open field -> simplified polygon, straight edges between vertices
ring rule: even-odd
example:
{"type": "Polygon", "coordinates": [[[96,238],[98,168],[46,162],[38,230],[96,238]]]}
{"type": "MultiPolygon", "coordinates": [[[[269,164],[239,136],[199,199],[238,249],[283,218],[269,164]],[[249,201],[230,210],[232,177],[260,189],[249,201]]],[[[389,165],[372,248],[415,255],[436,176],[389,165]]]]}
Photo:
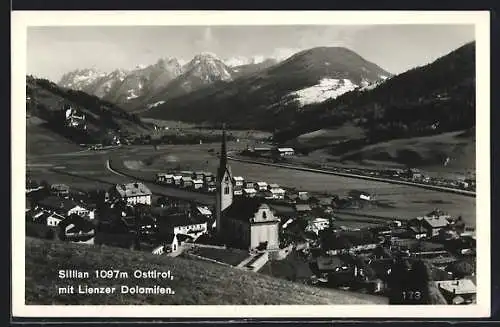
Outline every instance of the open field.
{"type": "Polygon", "coordinates": [[[27,119],[27,125],[26,152],[34,155],[76,151],[81,150],[79,146],[71,142],[71,141],[52,131],[43,125],[37,117],[32,117],[27,119]]]}
{"type": "Polygon", "coordinates": [[[200,304],[319,304],[387,304],[386,298],[334,290],[320,289],[269,277],[264,275],[226,267],[201,261],[155,255],[116,248],[53,242],[26,237],[26,305],[47,304],[110,305],[114,304],[141,305],[200,304]],[[116,293],[107,295],[57,294],[58,287],[78,284],[93,287],[116,287],[116,293]],[[159,286],[171,289],[175,294],[152,295],[140,294],[120,294],[121,285],[147,287],[159,286]],[[90,278],[83,280],[74,280],[63,281],[57,278],[59,269],[75,269],[91,272],[90,278]],[[144,271],[171,271],[173,279],[135,279],[132,272],[137,269],[144,271]],[[92,272],[97,269],[112,269],[128,273],[129,279],[97,279],[92,272]]]}
{"type": "MultiPolygon", "coordinates": [[[[160,133],[164,132],[167,133],[171,132],[192,133],[209,136],[218,135],[222,135],[222,130],[218,130],[210,127],[203,127],[203,126],[186,122],[176,121],[168,121],[149,118],[143,117],[145,118],[141,118],[142,121],[154,124],[162,128],[168,127],[168,130],[159,131],[160,133]]],[[[258,141],[267,139],[273,135],[269,132],[262,131],[256,130],[230,130],[226,130],[227,135],[233,136],[242,140],[254,141],[258,141]]]]}
{"type": "MultiPolygon", "coordinates": [[[[408,219],[425,214],[437,207],[454,215],[461,215],[467,224],[475,227],[475,198],[423,189],[414,187],[308,172],[231,161],[230,165],[234,175],[239,175],[253,181],[277,182],[281,186],[313,192],[319,192],[346,196],[350,190],[363,190],[374,194],[379,205],[355,210],[356,213],[378,215],[390,218],[408,219]]],[[[28,164],[49,164],[66,167],[55,172],[46,167],[33,168],[33,179],[47,179],[50,183],[62,182],[77,187],[92,187],[109,183],[122,183],[130,180],[130,178],[116,175],[105,169],[106,159],[111,158],[113,162],[135,161],[140,170],[127,169],[129,173],[135,176],[152,179],[155,173],[178,168],[185,170],[205,170],[215,172],[218,165],[218,158],[209,149],[219,150],[213,145],[204,144],[188,146],[179,145],[161,146],[158,151],[151,146],[132,146],[111,150],[107,153],[93,152],[80,153],[69,156],[55,156],[39,158],[28,156],[28,164]],[[75,179],[74,174],[81,176],[75,179]]],[[[153,191],[184,192],[176,189],[170,189],[149,183],[153,191]]],[[[242,143],[232,143],[227,146],[231,150],[242,146],[242,143]]]]}

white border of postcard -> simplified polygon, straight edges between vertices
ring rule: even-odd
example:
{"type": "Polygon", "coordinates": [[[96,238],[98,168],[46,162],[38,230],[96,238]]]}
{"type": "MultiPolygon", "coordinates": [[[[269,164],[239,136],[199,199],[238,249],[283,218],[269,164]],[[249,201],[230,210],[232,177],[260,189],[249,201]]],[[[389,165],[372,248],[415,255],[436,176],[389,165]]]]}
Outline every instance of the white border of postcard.
{"type": "Polygon", "coordinates": [[[256,317],[320,317],[324,318],[343,317],[429,317],[437,318],[485,317],[490,315],[490,147],[489,142],[490,128],[489,105],[490,75],[490,15],[488,11],[311,11],[304,12],[298,11],[251,12],[239,11],[115,11],[19,11],[11,13],[12,103],[11,133],[12,141],[12,284],[12,314],[16,317],[191,317],[256,317]],[[476,136],[477,202],[477,249],[477,304],[464,306],[325,305],[235,306],[103,306],[25,305],[25,232],[23,214],[25,167],[25,133],[19,131],[25,130],[25,91],[27,32],[28,26],[81,25],[108,26],[155,25],[331,25],[334,21],[336,25],[401,24],[475,24],[476,48],[476,123],[478,127],[476,136]]]}

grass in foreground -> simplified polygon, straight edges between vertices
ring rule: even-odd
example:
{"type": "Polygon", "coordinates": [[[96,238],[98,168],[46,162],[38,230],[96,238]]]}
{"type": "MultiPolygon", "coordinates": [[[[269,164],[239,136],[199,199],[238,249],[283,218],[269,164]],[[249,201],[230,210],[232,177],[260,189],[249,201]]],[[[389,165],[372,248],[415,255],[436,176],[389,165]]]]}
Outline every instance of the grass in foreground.
{"type": "Polygon", "coordinates": [[[173,258],[115,248],[54,242],[31,238],[26,238],[26,305],[53,304],[70,304],[95,305],[124,304],[128,305],[209,304],[255,305],[264,304],[387,304],[386,298],[333,290],[320,289],[273,278],[259,274],[225,267],[215,264],[182,258],[173,258]],[[93,276],[84,280],[65,280],[57,278],[59,269],[75,269],[92,272],[97,269],[115,269],[129,273],[129,279],[98,279],[93,276]],[[80,284],[95,287],[117,287],[117,293],[109,295],[58,295],[58,287],[80,284]],[[172,288],[176,294],[170,295],[120,294],[120,285],[152,287],[156,285],[172,288]],[[171,270],[174,280],[160,279],[135,279],[132,275],[135,269],[146,271],[156,270],[165,271],[171,270]]]}

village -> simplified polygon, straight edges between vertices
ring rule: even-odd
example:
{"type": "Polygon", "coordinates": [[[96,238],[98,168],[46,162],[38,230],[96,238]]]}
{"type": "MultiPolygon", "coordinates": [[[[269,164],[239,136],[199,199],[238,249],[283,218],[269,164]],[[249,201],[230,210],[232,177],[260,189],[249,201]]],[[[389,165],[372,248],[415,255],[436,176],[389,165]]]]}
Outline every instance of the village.
{"type": "MultiPolygon", "coordinates": [[[[423,263],[429,278],[449,304],[467,304],[476,302],[475,265],[476,247],[474,228],[466,225],[461,217],[454,217],[438,209],[432,209],[418,217],[403,217],[355,228],[346,226],[336,213],[338,209],[367,205],[373,200],[373,195],[361,190],[352,190],[347,197],[329,196],[283,187],[271,181],[251,181],[242,176],[234,176],[229,165],[224,132],[220,154],[220,164],[217,172],[177,170],[156,173],[155,183],[168,188],[176,188],[216,195],[216,206],[210,206],[182,199],[153,194],[145,183],[132,180],[128,183],[115,185],[107,189],[95,189],[84,192],[72,190],[71,186],[32,180],[27,175],[26,188],[26,236],[46,238],[92,245],[118,246],[159,255],[188,257],[260,273],[270,273],[274,276],[321,287],[332,287],[387,296],[393,291],[396,271],[417,274],[419,264],[423,263]],[[275,269],[280,265],[286,269],[275,269]]],[[[278,156],[293,156],[293,149],[277,150],[278,156]]]]}

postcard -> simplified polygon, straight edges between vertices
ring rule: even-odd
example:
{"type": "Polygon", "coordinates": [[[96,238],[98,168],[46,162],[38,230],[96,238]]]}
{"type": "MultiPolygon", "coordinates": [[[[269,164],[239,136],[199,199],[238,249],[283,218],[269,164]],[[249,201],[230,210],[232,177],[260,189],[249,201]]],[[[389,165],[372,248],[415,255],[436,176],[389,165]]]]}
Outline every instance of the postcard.
{"type": "Polygon", "coordinates": [[[489,12],[485,11],[256,11],[13,11],[12,16],[12,291],[13,315],[17,317],[254,318],[301,317],[421,317],[434,318],[485,317],[490,313],[490,196],[489,12]]]}

